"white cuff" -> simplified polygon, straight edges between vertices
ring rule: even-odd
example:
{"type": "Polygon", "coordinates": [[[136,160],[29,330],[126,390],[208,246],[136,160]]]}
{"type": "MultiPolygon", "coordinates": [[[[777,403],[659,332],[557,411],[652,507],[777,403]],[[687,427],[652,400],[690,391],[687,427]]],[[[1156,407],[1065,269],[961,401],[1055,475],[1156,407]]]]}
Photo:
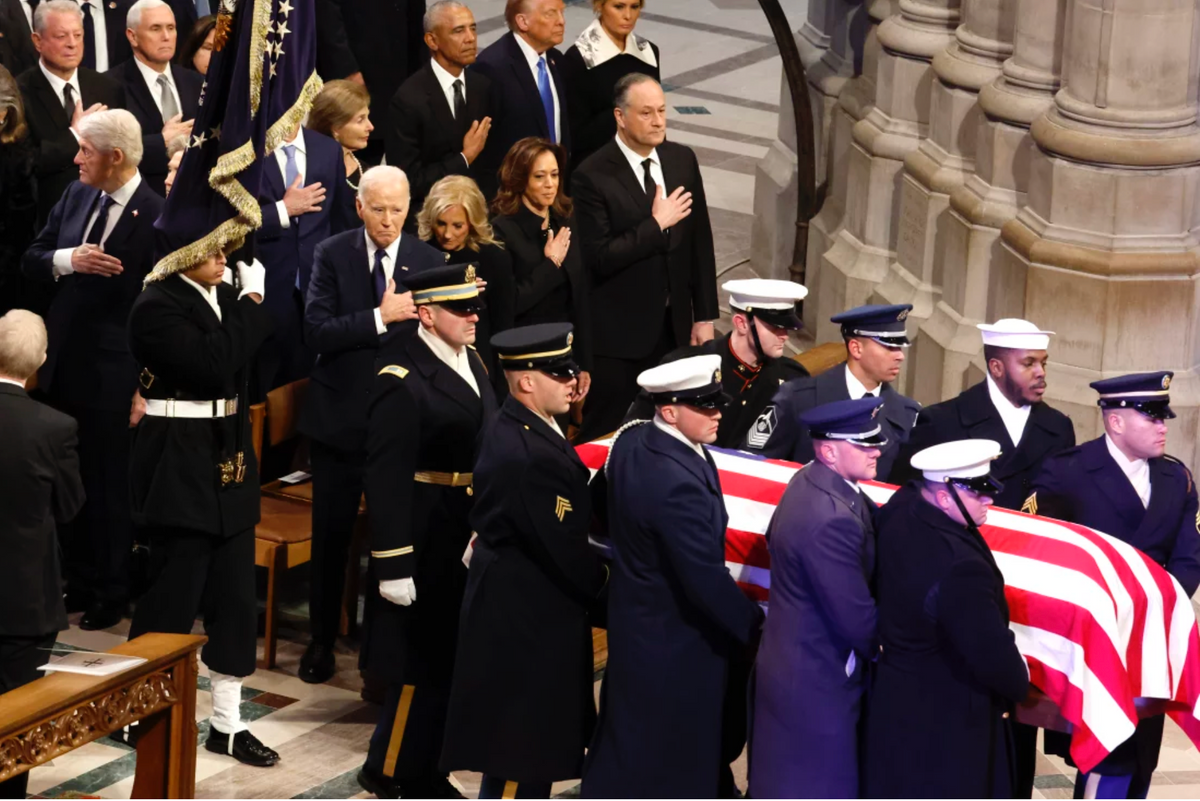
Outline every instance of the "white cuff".
{"type": "Polygon", "coordinates": [[[471,164],[470,162],[465,155],[465,154],[460,152],[461,157],[462,156],[467,167],[470,168],[471,164]]]}
{"type": "Polygon", "coordinates": [[[387,328],[382,319],[382,315],[380,310],[377,306],[373,311],[377,334],[381,337],[387,333],[387,328]]]}
{"type": "Polygon", "coordinates": [[[281,200],[276,203],[277,210],[281,228],[286,229],[290,228],[290,217],[285,202],[281,200]]]}
{"type": "Polygon", "coordinates": [[[55,280],[64,275],[72,274],[74,270],[71,262],[71,258],[74,248],[62,248],[54,251],[52,258],[52,273],[55,280]]]}

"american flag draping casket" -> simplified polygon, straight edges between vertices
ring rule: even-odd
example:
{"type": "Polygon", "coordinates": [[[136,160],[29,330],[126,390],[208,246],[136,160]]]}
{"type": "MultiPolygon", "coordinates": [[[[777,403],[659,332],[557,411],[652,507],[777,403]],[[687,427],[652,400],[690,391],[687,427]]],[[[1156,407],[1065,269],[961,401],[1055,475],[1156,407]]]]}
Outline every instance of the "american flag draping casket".
{"type": "MultiPolygon", "coordinates": [[[[1082,770],[1089,770],[1133,733],[1138,718],[1134,698],[1167,699],[1167,713],[1200,748],[1200,638],[1191,602],[1177,582],[1159,565],[1131,546],[1091,529],[1046,518],[993,508],[982,531],[1004,576],[1015,642],[1028,663],[1033,683],[1058,705],[1064,718],[1073,725],[1071,755],[1082,770]]],[[[785,461],[763,459],[739,452],[709,448],[719,471],[729,519],[726,543],[726,565],[749,597],[767,602],[770,588],[769,557],[765,534],[777,503],[799,466],[785,461]]],[[[577,447],[583,462],[594,471],[604,467],[611,440],[602,440],[577,447]]],[[[876,503],[884,504],[897,488],[869,481],[863,489],[876,503]]]]}

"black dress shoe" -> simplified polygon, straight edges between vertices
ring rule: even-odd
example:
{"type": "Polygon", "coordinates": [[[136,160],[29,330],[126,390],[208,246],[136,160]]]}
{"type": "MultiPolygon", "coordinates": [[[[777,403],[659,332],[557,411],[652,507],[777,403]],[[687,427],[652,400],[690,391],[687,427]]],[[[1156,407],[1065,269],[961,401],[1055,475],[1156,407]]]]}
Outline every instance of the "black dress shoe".
{"type": "Polygon", "coordinates": [[[378,773],[364,765],[357,774],[357,782],[364,790],[381,799],[401,799],[400,789],[394,781],[378,773]]]}
{"type": "Polygon", "coordinates": [[[464,799],[465,797],[449,780],[447,776],[434,776],[429,779],[428,797],[442,799],[464,799]]]}
{"type": "Polygon", "coordinates": [[[89,607],[80,621],[80,628],[87,631],[107,629],[119,624],[128,612],[128,604],[108,602],[96,602],[89,607]]]}
{"type": "Polygon", "coordinates": [[[94,595],[81,590],[69,589],[64,594],[64,603],[68,614],[86,611],[94,605],[95,601],[94,595]]]}
{"type": "Polygon", "coordinates": [[[212,728],[205,747],[208,751],[228,755],[245,764],[258,767],[266,767],[274,765],[281,760],[279,754],[266,746],[248,731],[241,731],[231,737],[212,728]]]}
{"type": "Polygon", "coordinates": [[[310,643],[300,661],[299,678],[306,683],[315,684],[323,683],[330,679],[335,673],[335,657],[332,649],[327,646],[314,641],[310,643]]]}

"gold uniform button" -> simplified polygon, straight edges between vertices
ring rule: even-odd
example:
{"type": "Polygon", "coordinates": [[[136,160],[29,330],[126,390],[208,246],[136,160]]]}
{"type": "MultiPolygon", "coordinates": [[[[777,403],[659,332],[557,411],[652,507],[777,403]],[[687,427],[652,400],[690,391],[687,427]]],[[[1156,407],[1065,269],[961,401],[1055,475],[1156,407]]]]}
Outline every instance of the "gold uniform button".
{"type": "Polygon", "coordinates": [[[466,494],[469,496],[473,496],[473,487],[469,486],[466,489],[466,494]]]}
{"type": "Polygon", "coordinates": [[[1010,713],[1006,711],[1007,712],[1002,713],[1002,717],[1003,719],[1007,719],[1010,717],[1010,713]]]}

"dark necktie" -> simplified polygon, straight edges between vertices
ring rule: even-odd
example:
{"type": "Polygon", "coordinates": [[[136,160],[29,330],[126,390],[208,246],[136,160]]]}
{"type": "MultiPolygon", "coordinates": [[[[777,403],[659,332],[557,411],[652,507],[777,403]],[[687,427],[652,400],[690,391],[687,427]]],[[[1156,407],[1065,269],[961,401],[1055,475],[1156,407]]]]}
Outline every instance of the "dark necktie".
{"type": "Polygon", "coordinates": [[[453,84],[454,100],[454,115],[457,122],[463,122],[466,116],[466,103],[462,79],[456,79],[453,84]]]}
{"type": "Polygon", "coordinates": [[[865,392],[862,397],[862,399],[872,398],[875,397],[873,393],[869,392],[865,392]]]}
{"type": "Polygon", "coordinates": [[[375,253],[373,271],[372,270],[375,294],[375,300],[377,304],[381,304],[386,291],[387,281],[383,263],[385,252],[383,249],[377,249],[375,253]]]}
{"type": "Polygon", "coordinates": [[[84,41],[83,66],[96,70],[96,47],[95,24],[92,15],[92,7],[88,1],[81,4],[84,17],[84,41]]]}
{"type": "Polygon", "coordinates": [[[656,184],[652,176],[651,171],[652,159],[647,158],[642,163],[644,173],[643,178],[644,186],[647,196],[653,200],[656,194],[656,184]]]}
{"type": "Polygon", "coordinates": [[[67,117],[69,126],[74,116],[76,102],[74,95],[74,87],[68,83],[63,87],[63,107],[67,117]]]}
{"type": "Polygon", "coordinates": [[[100,245],[102,241],[104,232],[107,226],[108,218],[110,210],[114,203],[113,199],[108,194],[102,194],[99,203],[99,211],[85,240],[85,244],[100,245]]]}

